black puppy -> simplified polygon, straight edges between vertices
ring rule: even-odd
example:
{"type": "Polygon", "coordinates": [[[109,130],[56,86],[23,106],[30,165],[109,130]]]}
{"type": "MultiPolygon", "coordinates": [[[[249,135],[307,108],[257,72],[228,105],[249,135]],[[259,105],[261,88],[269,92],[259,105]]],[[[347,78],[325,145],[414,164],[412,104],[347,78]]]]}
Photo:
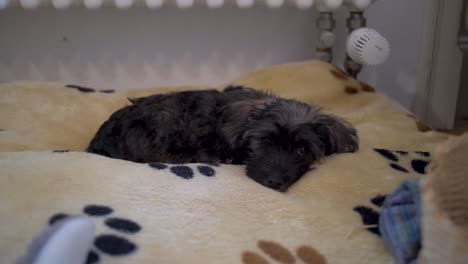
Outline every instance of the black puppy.
{"type": "Polygon", "coordinates": [[[280,191],[285,191],[307,171],[313,163],[325,156],[334,153],[353,152],[357,150],[359,141],[354,128],[342,119],[322,113],[319,108],[298,101],[280,98],[271,94],[244,87],[227,87],[224,91],[209,90],[177,92],[157,95],[131,100],[133,104],[117,111],[102,125],[88,147],[88,151],[110,157],[145,163],[154,162],[173,163],[219,163],[246,164],[248,176],[264,186],[280,191]]]}

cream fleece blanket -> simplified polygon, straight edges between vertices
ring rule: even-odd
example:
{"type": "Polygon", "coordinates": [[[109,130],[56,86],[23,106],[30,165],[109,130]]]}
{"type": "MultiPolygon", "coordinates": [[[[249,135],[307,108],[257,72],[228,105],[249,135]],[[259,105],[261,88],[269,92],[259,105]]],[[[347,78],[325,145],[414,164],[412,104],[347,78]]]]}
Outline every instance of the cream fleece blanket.
{"type": "Polygon", "coordinates": [[[121,91],[91,89],[84,87],[66,87],[62,84],[19,82],[0,85],[0,263],[10,263],[24,251],[29,241],[48,224],[66,216],[80,214],[89,215],[99,227],[94,244],[88,259],[89,263],[357,263],[391,263],[392,259],[376,229],[379,207],[385,194],[391,191],[403,180],[421,176],[435,146],[449,137],[433,131],[406,112],[397,104],[378,93],[371,86],[355,81],[329,64],[313,61],[271,67],[248,75],[232,83],[273,91],[278,95],[320,105],[327,111],[345,118],[357,127],[361,141],[358,153],[328,156],[316,169],[307,174],[286,193],[279,193],[264,187],[246,177],[242,166],[194,164],[179,165],[161,164],[140,164],[107,158],[82,152],[99,126],[111,113],[129,103],[127,97],[136,97],[173,90],[195,89],[190,87],[121,91]],[[72,150],[68,152],[51,150],[72,150]]]}

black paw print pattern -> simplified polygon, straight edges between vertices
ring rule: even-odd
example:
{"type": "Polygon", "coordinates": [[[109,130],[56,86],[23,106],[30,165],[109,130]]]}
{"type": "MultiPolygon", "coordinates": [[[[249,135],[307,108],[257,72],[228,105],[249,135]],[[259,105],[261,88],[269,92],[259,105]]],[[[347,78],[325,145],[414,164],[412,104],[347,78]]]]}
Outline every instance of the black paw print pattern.
{"type": "Polygon", "coordinates": [[[53,150],[53,153],[65,153],[70,152],[70,150],[53,150]]]}
{"type": "MultiPolygon", "coordinates": [[[[353,210],[359,214],[364,225],[368,231],[379,236],[381,236],[379,229],[379,219],[380,215],[379,211],[375,210],[372,207],[360,205],[353,208],[353,210]]],[[[386,196],[387,195],[378,195],[370,199],[371,203],[376,207],[380,208],[383,206],[386,196]]]]}
{"type": "MultiPolygon", "coordinates": [[[[158,170],[162,170],[169,169],[171,173],[175,175],[184,179],[190,179],[194,177],[195,173],[193,169],[187,165],[181,164],[176,165],[172,165],[161,163],[148,163],[147,165],[152,168],[158,170]]],[[[196,170],[202,175],[208,177],[212,177],[216,175],[216,170],[213,168],[221,165],[215,164],[209,163],[211,164],[201,164],[197,166],[196,170]]],[[[70,150],[53,150],[53,153],[66,153],[70,152],[70,150]]]]}
{"type": "Polygon", "coordinates": [[[97,91],[101,93],[113,93],[116,91],[112,89],[101,90],[97,90],[93,88],[86,87],[77,85],[69,84],[70,85],[65,85],[66,88],[69,88],[78,90],[79,92],[86,93],[93,93],[97,91]]]}
{"type": "MultiPolygon", "coordinates": [[[[142,229],[140,225],[134,221],[129,219],[117,217],[111,217],[114,211],[111,207],[102,205],[86,205],[83,209],[83,213],[87,216],[101,220],[102,219],[105,225],[111,232],[97,235],[94,240],[93,244],[94,248],[90,250],[87,257],[86,264],[91,264],[98,263],[101,257],[100,253],[116,257],[128,255],[134,253],[138,248],[136,244],[127,238],[127,236],[135,234],[141,231],[142,229]]],[[[49,224],[51,225],[70,216],[64,213],[58,213],[49,218],[49,224]]]]}
{"type": "Polygon", "coordinates": [[[389,166],[394,169],[402,173],[410,173],[410,169],[420,174],[425,174],[426,172],[425,170],[430,161],[431,154],[429,152],[419,151],[412,152],[375,148],[374,150],[389,161],[389,166]],[[408,167],[402,163],[403,160],[407,160],[410,159],[409,165],[411,168],[408,167]]]}
{"type": "MultiPolygon", "coordinates": [[[[194,170],[190,167],[186,165],[170,165],[162,163],[148,163],[148,167],[149,166],[154,169],[160,170],[164,170],[169,169],[170,172],[177,176],[187,180],[193,178],[195,174],[194,170]]],[[[212,177],[216,175],[216,171],[213,166],[220,166],[216,164],[202,164],[197,166],[197,171],[202,175],[208,177],[212,177]]]]}

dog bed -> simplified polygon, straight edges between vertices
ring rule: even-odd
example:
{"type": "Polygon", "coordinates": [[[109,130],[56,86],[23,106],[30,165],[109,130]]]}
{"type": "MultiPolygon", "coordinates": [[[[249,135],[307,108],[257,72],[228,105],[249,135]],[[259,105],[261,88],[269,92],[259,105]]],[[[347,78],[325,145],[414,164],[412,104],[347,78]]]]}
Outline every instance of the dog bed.
{"type": "Polygon", "coordinates": [[[110,87],[91,88],[73,84],[22,82],[7,83],[0,86],[0,253],[0,263],[11,263],[25,252],[29,242],[46,226],[69,216],[84,215],[92,219],[97,228],[93,245],[88,256],[87,263],[378,263],[392,263],[392,257],[378,233],[379,211],[385,197],[403,181],[423,177],[435,146],[447,140],[447,135],[433,131],[397,104],[366,84],[353,79],[332,65],[315,61],[308,61],[270,67],[250,74],[231,83],[271,91],[281,96],[323,106],[325,111],[345,118],[357,128],[361,142],[359,152],[328,156],[284,194],[265,188],[244,175],[244,166],[204,164],[141,164],[108,158],[83,152],[96,130],[115,111],[131,102],[127,99],[170,91],[206,88],[198,87],[159,88],[140,90],[115,91],[110,87]]]}

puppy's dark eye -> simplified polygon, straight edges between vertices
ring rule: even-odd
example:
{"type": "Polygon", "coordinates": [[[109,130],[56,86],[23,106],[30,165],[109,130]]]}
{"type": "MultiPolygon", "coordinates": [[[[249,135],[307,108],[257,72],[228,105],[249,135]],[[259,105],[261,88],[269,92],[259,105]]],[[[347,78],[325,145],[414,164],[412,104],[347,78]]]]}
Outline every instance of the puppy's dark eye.
{"type": "Polygon", "coordinates": [[[298,147],[296,150],[297,154],[301,155],[305,155],[306,154],[306,150],[305,147],[298,147]]]}
{"type": "Polygon", "coordinates": [[[263,138],[261,139],[262,143],[267,144],[272,144],[272,141],[268,138],[263,138]]]}

